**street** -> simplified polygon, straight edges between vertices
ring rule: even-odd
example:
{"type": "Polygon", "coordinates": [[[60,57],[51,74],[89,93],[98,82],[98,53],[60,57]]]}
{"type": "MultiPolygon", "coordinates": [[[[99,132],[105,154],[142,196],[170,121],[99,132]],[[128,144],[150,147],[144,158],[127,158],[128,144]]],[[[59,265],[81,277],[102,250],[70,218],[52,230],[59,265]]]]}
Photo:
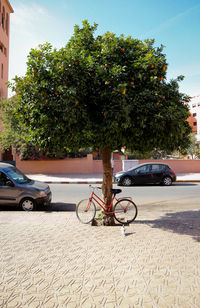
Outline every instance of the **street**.
{"type": "MultiPolygon", "coordinates": [[[[120,187],[114,184],[112,188],[119,188],[123,191],[116,197],[131,197],[135,204],[137,205],[140,215],[145,215],[145,212],[155,212],[159,213],[164,212],[178,211],[183,210],[183,211],[200,209],[200,183],[176,183],[169,187],[156,185],[157,186],[144,186],[120,187]]],[[[71,211],[75,211],[76,205],[78,202],[89,197],[91,192],[88,184],[49,184],[52,192],[52,198],[51,211],[62,211],[66,212],[71,211]]],[[[14,210],[19,210],[17,207],[1,206],[0,211],[14,210]]],[[[97,193],[101,198],[102,196],[100,189],[97,193]]],[[[93,186],[101,187],[101,184],[93,184],[93,186]]],[[[43,208],[42,206],[38,210],[42,212],[43,208]]]]}
{"type": "MultiPolygon", "coordinates": [[[[200,183],[176,183],[169,187],[161,186],[158,185],[154,186],[142,186],[122,187],[118,187],[123,191],[117,196],[124,197],[131,197],[141,211],[142,210],[167,210],[165,209],[174,210],[177,206],[177,209],[200,209],[200,183]]],[[[72,204],[77,204],[81,200],[89,197],[90,191],[88,184],[51,184],[50,187],[52,191],[53,197],[52,202],[54,206],[55,203],[72,204]]],[[[98,184],[96,186],[100,187],[102,185],[98,184]]],[[[115,184],[113,188],[117,188],[115,184]]]]}

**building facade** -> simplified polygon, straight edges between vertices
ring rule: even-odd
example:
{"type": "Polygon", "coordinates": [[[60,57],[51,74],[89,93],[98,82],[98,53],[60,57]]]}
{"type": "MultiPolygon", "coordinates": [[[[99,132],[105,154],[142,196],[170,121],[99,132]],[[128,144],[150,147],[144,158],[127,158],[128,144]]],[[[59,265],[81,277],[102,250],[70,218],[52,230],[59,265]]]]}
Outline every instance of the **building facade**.
{"type": "Polygon", "coordinates": [[[194,133],[195,133],[196,139],[198,141],[200,141],[200,94],[191,98],[190,102],[188,104],[190,111],[191,115],[189,119],[188,120],[191,126],[194,133]]]}
{"type": "Polygon", "coordinates": [[[8,78],[9,58],[9,47],[10,27],[10,14],[14,12],[8,0],[0,0],[0,99],[5,98],[7,98],[8,94],[8,91],[6,83],[8,82],[8,78]]]}
{"type": "MultiPolygon", "coordinates": [[[[7,84],[8,80],[9,58],[9,51],[10,29],[10,14],[14,12],[8,0],[0,0],[0,99],[3,99],[8,97],[8,91],[7,84]]],[[[10,149],[3,153],[1,151],[1,144],[0,147],[0,160],[12,160],[12,153],[11,149],[10,149]]],[[[0,130],[1,128],[1,122],[0,124],[0,130]]]]}

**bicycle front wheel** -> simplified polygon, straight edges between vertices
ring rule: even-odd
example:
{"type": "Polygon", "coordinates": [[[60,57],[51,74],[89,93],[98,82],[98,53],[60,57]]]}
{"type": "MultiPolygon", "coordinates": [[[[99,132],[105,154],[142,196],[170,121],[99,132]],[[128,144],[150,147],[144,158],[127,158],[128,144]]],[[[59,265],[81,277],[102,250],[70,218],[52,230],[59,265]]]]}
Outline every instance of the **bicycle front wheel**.
{"type": "Polygon", "coordinates": [[[89,200],[90,199],[84,199],[79,202],[76,208],[76,214],[79,221],[85,224],[90,223],[94,218],[96,214],[96,208],[94,202],[89,200]]]}
{"type": "Polygon", "coordinates": [[[126,199],[121,199],[115,204],[114,209],[114,214],[115,218],[119,223],[124,224],[128,224],[134,221],[137,215],[138,211],[137,212],[137,207],[132,200],[126,199]]]}

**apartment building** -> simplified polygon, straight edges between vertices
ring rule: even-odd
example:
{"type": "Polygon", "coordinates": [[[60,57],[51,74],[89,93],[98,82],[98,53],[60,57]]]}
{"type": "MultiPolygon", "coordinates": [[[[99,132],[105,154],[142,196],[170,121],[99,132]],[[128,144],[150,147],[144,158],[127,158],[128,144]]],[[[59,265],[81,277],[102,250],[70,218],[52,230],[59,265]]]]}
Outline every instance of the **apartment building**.
{"type": "Polygon", "coordinates": [[[8,94],[8,91],[6,83],[8,81],[8,77],[9,57],[9,46],[10,26],[10,14],[14,12],[8,0],[0,0],[0,99],[5,98],[7,98],[8,94]]]}
{"type": "Polygon", "coordinates": [[[188,104],[190,111],[191,115],[189,119],[188,120],[192,128],[192,129],[196,136],[197,141],[200,141],[200,94],[191,98],[190,102],[188,104]]]}
{"type": "MultiPolygon", "coordinates": [[[[7,98],[8,96],[8,89],[6,84],[8,81],[9,57],[9,49],[10,27],[10,14],[14,12],[13,9],[8,0],[0,0],[0,99],[7,98]]],[[[0,147],[0,160],[12,160],[12,150],[10,149],[6,151],[3,154],[1,151],[1,144],[0,147]]],[[[1,122],[0,124],[0,130],[1,128],[1,122]]]]}

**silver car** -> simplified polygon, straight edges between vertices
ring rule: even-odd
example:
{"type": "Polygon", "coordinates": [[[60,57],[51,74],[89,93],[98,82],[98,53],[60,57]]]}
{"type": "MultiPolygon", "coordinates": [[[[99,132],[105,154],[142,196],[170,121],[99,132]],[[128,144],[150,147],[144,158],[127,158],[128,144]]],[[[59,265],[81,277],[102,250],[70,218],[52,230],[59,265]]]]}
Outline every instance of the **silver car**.
{"type": "Polygon", "coordinates": [[[10,164],[4,163],[0,163],[0,205],[16,205],[20,206],[23,210],[27,211],[31,211],[35,209],[39,205],[50,205],[52,196],[49,186],[45,183],[39,181],[35,181],[30,179],[14,166],[10,164]]]}

